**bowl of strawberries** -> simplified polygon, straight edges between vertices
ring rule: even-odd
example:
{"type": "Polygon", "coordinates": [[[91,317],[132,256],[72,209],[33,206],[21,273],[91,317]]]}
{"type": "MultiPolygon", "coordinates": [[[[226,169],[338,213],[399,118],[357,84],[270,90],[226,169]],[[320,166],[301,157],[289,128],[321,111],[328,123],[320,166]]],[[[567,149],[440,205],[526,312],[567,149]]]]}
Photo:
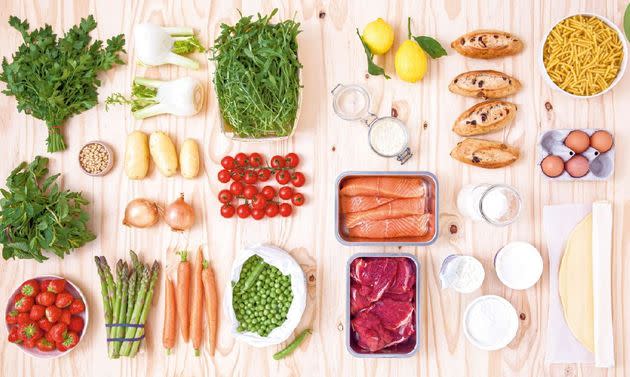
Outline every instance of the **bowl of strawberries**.
{"type": "Polygon", "coordinates": [[[45,275],[28,280],[22,283],[11,296],[6,307],[5,321],[8,333],[8,340],[16,345],[26,353],[37,358],[56,358],[69,352],[76,347],[85,332],[88,324],[88,314],[85,297],[78,287],[71,282],[61,277],[52,275],[45,275]]]}

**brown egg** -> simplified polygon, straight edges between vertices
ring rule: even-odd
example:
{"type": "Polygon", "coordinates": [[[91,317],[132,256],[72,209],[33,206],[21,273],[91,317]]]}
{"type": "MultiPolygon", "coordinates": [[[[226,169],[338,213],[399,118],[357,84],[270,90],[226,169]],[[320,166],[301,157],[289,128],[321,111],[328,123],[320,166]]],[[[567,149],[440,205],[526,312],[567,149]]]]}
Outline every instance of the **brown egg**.
{"type": "Polygon", "coordinates": [[[589,162],[587,158],[581,155],[575,155],[569,160],[565,164],[565,168],[568,173],[574,178],[580,178],[585,176],[589,171],[589,162]]]}
{"type": "Polygon", "coordinates": [[[564,161],[558,156],[553,155],[549,155],[543,159],[541,163],[541,168],[544,174],[550,178],[554,178],[559,176],[565,171],[564,165],[564,161]]]}
{"type": "Polygon", "coordinates": [[[569,133],[564,142],[564,144],[576,154],[582,153],[588,149],[590,145],[590,139],[589,135],[582,131],[578,130],[574,130],[569,133]]]}
{"type": "Polygon", "coordinates": [[[612,135],[608,132],[603,130],[599,130],[592,134],[590,138],[590,145],[594,148],[601,153],[606,153],[612,148],[613,144],[613,139],[612,135]]]}

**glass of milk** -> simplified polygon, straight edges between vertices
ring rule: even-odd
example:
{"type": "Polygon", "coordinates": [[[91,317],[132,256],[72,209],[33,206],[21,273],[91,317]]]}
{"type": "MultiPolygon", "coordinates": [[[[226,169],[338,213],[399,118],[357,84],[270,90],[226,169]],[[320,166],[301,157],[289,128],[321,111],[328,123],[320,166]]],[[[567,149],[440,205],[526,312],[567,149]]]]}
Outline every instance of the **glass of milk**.
{"type": "Polygon", "coordinates": [[[520,195],[516,189],[511,186],[502,184],[480,184],[478,185],[467,185],[462,188],[458,194],[457,203],[458,209],[461,214],[472,219],[474,221],[483,221],[496,226],[505,226],[514,222],[518,217],[520,213],[522,205],[522,201],[520,195]]]}

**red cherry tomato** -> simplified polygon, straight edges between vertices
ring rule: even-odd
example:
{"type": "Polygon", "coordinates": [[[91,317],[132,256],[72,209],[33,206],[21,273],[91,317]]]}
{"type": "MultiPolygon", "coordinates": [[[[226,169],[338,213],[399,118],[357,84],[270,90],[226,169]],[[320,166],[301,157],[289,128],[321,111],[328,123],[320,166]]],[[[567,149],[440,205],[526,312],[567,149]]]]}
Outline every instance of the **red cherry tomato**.
{"type": "Polygon", "coordinates": [[[269,203],[266,208],[265,210],[265,214],[269,217],[273,218],[274,217],[278,214],[279,210],[279,208],[277,204],[275,203],[269,203]]]}
{"type": "Polygon", "coordinates": [[[300,161],[298,155],[294,153],[290,153],[285,156],[286,167],[294,168],[297,167],[300,161]]]}
{"type": "Polygon", "coordinates": [[[222,217],[223,216],[225,218],[229,218],[233,217],[235,213],[235,209],[233,205],[230,204],[226,204],[222,206],[220,212],[222,217]]]}
{"type": "Polygon", "coordinates": [[[247,185],[244,189],[243,192],[243,196],[247,199],[253,199],[254,197],[258,192],[257,188],[255,186],[251,185],[247,185]]]}
{"type": "Polygon", "coordinates": [[[279,207],[279,214],[283,217],[289,217],[292,213],[292,208],[290,204],[286,203],[282,203],[279,207]]]}
{"type": "Polygon", "coordinates": [[[238,206],[236,211],[239,218],[246,218],[250,216],[251,212],[250,208],[249,206],[245,204],[242,204],[238,206]]]}
{"type": "Polygon", "coordinates": [[[290,200],[292,197],[294,192],[292,188],[288,186],[283,186],[285,187],[280,188],[279,193],[279,197],[284,200],[290,200]]]}
{"type": "Polygon", "coordinates": [[[295,193],[292,198],[291,201],[293,205],[297,206],[301,206],[303,205],[305,201],[304,196],[300,193],[295,193]]]}
{"type": "Polygon", "coordinates": [[[248,156],[244,153],[237,153],[234,158],[235,160],[237,165],[243,167],[247,165],[248,163],[248,156]]]}
{"type": "Polygon", "coordinates": [[[301,187],[304,185],[305,181],[305,176],[300,172],[296,172],[291,175],[291,183],[296,187],[301,187]]]}
{"type": "Polygon", "coordinates": [[[249,165],[252,167],[256,168],[261,166],[262,164],[263,166],[263,160],[262,156],[258,153],[252,153],[249,157],[249,165]]]}
{"type": "Polygon", "coordinates": [[[276,192],[274,188],[271,186],[266,186],[260,191],[267,200],[272,200],[276,196],[276,192]]]}
{"type": "Polygon", "coordinates": [[[257,182],[258,178],[256,172],[253,170],[249,170],[245,171],[243,179],[245,183],[250,184],[254,184],[257,182]]]}
{"type": "Polygon", "coordinates": [[[243,179],[244,173],[243,169],[239,168],[234,168],[236,169],[231,172],[231,178],[236,182],[240,181],[243,179]]]}
{"type": "Polygon", "coordinates": [[[273,156],[270,162],[271,166],[276,169],[280,169],[285,167],[285,160],[283,157],[276,155],[274,156],[273,156]]]}
{"type": "Polygon", "coordinates": [[[233,199],[233,195],[229,190],[223,189],[225,190],[221,190],[218,195],[218,198],[220,202],[225,204],[231,202],[233,199]]]}
{"type": "Polygon", "coordinates": [[[264,209],[267,203],[267,200],[262,193],[257,193],[254,197],[251,203],[252,207],[253,208],[260,209],[264,209]]]}
{"type": "Polygon", "coordinates": [[[218,178],[219,182],[224,183],[230,182],[231,176],[230,172],[224,169],[223,169],[218,172],[218,178]]]}
{"type": "Polygon", "coordinates": [[[233,182],[230,186],[230,192],[235,196],[241,195],[243,193],[244,187],[242,183],[240,182],[233,182]]]}
{"type": "Polygon", "coordinates": [[[279,184],[284,185],[290,182],[291,176],[289,172],[285,170],[281,170],[276,173],[276,180],[279,184]]]}
{"type": "Polygon", "coordinates": [[[261,182],[265,182],[269,180],[271,176],[271,172],[270,170],[266,168],[262,168],[257,171],[258,179],[261,182]]]}
{"type": "Polygon", "coordinates": [[[265,210],[255,208],[251,210],[251,216],[256,220],[261,220],[265,215],[265,210]]]}
{"type": "Polygon", "coordinates": [[[235,161],[233,157],[229,156],[225,156],[221,161],[221,164],[225,170],[230,170],[234,169],[235,165],[235,161]]]}

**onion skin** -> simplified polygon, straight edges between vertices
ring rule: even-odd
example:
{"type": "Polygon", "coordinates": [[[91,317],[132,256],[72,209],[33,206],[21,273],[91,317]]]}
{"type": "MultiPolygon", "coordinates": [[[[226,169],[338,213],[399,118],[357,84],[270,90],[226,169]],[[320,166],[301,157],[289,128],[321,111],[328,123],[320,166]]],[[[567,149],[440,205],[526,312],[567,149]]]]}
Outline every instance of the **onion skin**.
{"type": "Polygon", "coordinates": [[[193,207],[184,200],[184,195],[182,192],[177,199],[166,207],[164,217],[165,222],[170,226],[172,231],[181,232],[188,230],[193,226],[195,218],[193,207]]]}
{"type": "Polygon", "coordinates": [[[150,200],[142,198],[138,198],[129,202],[126,207],[123,222],[122,220],[123,225],[131,227],[144,228],[150,227],[157,223],[159,219],[161,210],[159,206],[154,202],[150,200]]]}

